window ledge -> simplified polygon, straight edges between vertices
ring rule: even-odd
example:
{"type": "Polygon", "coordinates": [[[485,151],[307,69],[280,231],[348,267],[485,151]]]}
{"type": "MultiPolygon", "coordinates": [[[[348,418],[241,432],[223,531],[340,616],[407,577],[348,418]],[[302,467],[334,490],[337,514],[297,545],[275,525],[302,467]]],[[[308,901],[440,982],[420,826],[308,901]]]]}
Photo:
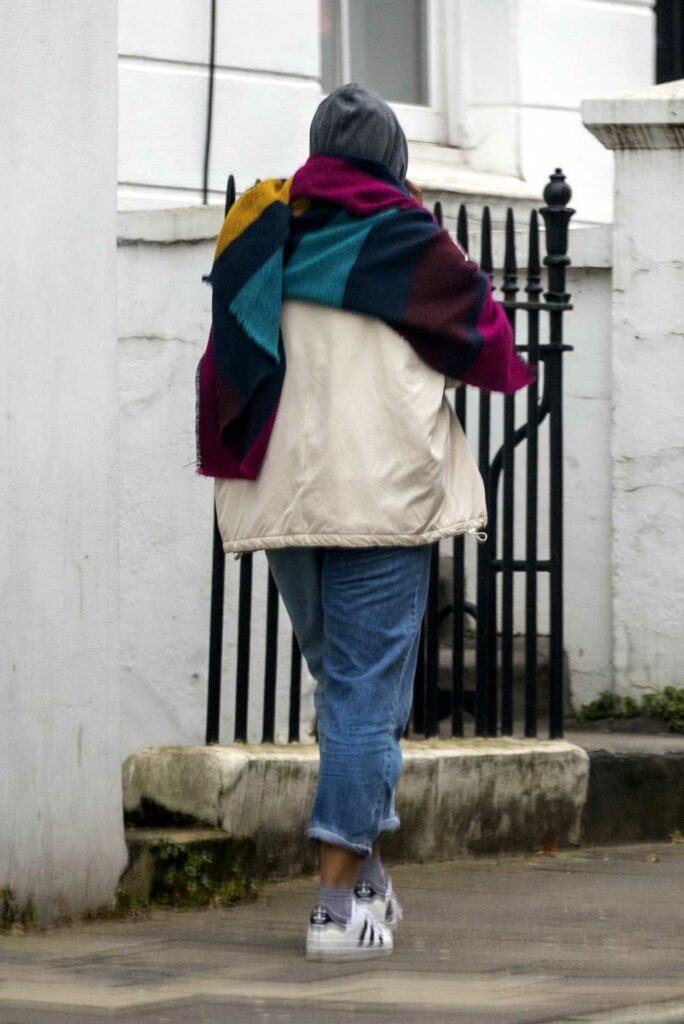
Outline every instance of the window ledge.
{"type": "Polygon", "coordinates": [[[409,179],[424,190],[431,192],[450,192],[467,195],[526,200],[538,203],[541,199],[539,190],[519,178],[474,169],[465,164],[463,151],[455,148],[415,142],[409,142],[409,179]]]}

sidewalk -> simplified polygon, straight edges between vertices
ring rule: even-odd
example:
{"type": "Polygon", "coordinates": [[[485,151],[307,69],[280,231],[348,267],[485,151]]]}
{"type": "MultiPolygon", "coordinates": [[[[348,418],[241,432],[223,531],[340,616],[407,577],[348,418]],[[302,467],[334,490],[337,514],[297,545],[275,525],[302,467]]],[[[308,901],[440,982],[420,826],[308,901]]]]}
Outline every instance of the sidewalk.
{"type": "Polygon", "coordinates": [[[438,864],[397,866],[391,874],[406,909],[393,958],[357,965],[312,965],[303,959],[304,930],[316,888],[311,877],[267,886],[258,903],[211,911],[156,911],[138,920],[90,923],[47,933],[0,938],[0,1024],[78,1024],[105,1019],[120,1024],[312,1024],[323,1019],[329,1024],[363,1021],[403,1024],[520,1024],[600,1021],[604,1024],[682,1024],[684,1020],[684,844],[651,844],[614,847],[594,847],[545,855],[486,857],[438,864]]]}

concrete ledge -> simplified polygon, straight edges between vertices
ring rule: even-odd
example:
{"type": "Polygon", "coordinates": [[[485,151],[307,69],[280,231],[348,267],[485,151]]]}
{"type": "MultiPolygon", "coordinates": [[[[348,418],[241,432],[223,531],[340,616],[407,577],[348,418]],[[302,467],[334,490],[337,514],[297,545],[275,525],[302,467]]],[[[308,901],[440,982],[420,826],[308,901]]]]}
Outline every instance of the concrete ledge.
{"type": "MultiPolygon", "coordinates": [[[[394,860],[443,860],[467,853],[534,850],[551,841],[560,847],[579,844],[581,819],[588,786],[589,758],[584,750],[564,740],[473,739],[403,742],[404,768],[397,795],[397,808],[403,826],[397,835],[385,837],[387,857],[394,860]]],[[[310,746],[234,746],[224,747],[163,747],[143,749],[129,757],[123,767],[124,808],[130,822],[145,826],[194,822],[255,840],[258,876],[283,876],[315,869],[317,849],[304,835],[315,791],[318,769],[318,748],[310,746]]]]}

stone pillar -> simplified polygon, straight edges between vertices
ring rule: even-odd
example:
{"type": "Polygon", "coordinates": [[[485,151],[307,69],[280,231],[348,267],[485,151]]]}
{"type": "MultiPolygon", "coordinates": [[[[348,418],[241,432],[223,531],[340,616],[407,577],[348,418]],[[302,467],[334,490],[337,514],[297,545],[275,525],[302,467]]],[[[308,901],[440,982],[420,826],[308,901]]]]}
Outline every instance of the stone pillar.
{"type": "Polygon", "coordinates": [[[3,5],[0,23],[0,94],[4,97],[0,187],[3,263],[0,275],[0,588],[0,886],[12,889],[15,910],[48,921],[110,903],[125,860],[120,772],[117,586],[116,145],[116,4],[84,0],[24,0],[3,5]]]}
{"type": "Polygon", "coordinates": [[[684,362],[684,80],[610,98],[584,101],[583,123],[616,156],[612,346],[612,533],[614,667],[616,692],[635,693],[670,684],[684,686],[684,362]]]}

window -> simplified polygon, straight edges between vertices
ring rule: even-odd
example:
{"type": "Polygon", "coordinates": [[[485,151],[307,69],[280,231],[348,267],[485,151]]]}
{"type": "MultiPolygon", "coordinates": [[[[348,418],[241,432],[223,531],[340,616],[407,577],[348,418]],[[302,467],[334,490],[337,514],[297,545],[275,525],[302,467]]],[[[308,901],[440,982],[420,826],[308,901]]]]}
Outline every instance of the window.
{"type": "Polygon", "coordinates": [[[438,61],[437,0],[321,0],[321,56],[323,89],[327,92],[348,81],[355,81],[379,93],[396,108],[408,137],[416,141],[443,142],[444,128],[438,85],[438,61]]]}

